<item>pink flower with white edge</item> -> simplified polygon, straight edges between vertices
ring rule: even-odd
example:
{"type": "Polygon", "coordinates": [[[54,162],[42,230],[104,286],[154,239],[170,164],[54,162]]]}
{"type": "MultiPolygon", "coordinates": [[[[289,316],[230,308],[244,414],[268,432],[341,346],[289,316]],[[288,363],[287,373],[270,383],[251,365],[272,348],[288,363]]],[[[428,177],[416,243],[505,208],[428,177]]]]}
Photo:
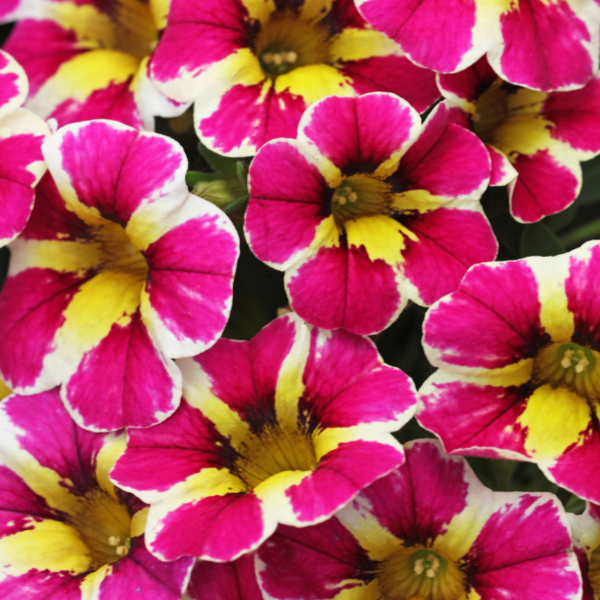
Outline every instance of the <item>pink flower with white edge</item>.
{"type": "Polygon", "coordinates": [[[506,81],[542,91],[576,89],[585,85],[598,68],[600,16],[600,8],[595,0],[471,0],[467,1],[411,0],[356,0],[356,4],[364,18],[376,28],[395,40],[410,59],[417,64],[445,73],[461,71],[474,63],[485,54],[495,72],[506,81]]]}
{"type": "Polygon", "coordinates": [[[277,139],[263,146],[251,165],[249,183],[251,196],[245,219],[245,236],[255,256],[272,267],[285,272],[285,284],[292,307],[307,323],[327,329],[343,328],[364,335],[382,331],[397,318],[409,299],[426,306],[457,288],[465,272],[472,264],[495,259],[498,244],[478,200],[490,181],[490,159],[482,143],[469,131],[448,122],[448,110],[442,103],[422,125],[418,113],[404,100],[392,94],[374,93],[355,98],[328,97],[311,106],[300,121],[297,139],[277,139]]]}
{"type": "Polygon", "coordinates": [[[76,425],[63,407],[57,389],[34,396],[12,396],[0,404],[0,596],[5,600],[121,600],[134,597],[140,600],[179,600],[188,582],[193,560],[185,558],[169,563],[160,562],[147,551],[143,535],[147,509],[136,497],[115,488],[108,478],[108,473],[125,446],[125,434],[103,434],[87,432],[76,425]]]}
{"type": "Polygon", "coordinates": [[[32,85],[26,107],[44,118],[55,118],[60,126],[71,123],[103,118],[115,120],[139,129],[154,130],[154,116],[173,117],[183,113],[188,105],[170,101],[151,82],[148,72],[148,62],[157,43],[162,29],[166,26],[169,2],[160,0],[53,0],[25,0],[21,18],[12,31],[4,46],[23,66],[32,85]]]}
{"type": "Polygon", "coordinates": [[[0,247],[4,246],[14,239],[24,228],[31,213],[35,195],[34,188],[47,169],[40,149],[43,141],[50,133],[48,126],[37,116],[21,107],[27,96],[28,90],[28,81],[23,69],[9,54],[0,49],[0,205],[2,209],[0,213],[0,247]]]}
{"type": "Polygon", "coordinates": [[[349,0],[172,0],[167,26],[150,63],[151,76],[157,87],[177,102],[195,102],[194,115],[197,133],[204,144],[215,151],[230,156],[253,156],[265,142],[280,137],[293,137],[303,112],[313,102],[330,95],[355,96],[369,92],[382,91],[397,93],[422,112],[439,97],[433,72],[412,64],[393,41],[370,27],[349,0]]]}
{"type": "Polygon", "coordinates": [[[405,445],[406,459],[404,465],[371,485],[326,523],[303,529],[282,526],[257,552],[258,578],[265,600],[470,600],[506,598],[512,600],[579,600],[581,596],[581,577],[572,547],[567,516],[557,498],[551,494],[493,492],[482,485],[464,459],[445,455],[438,443],[431,440],[416,440],[405,445]]]}
{"type": "Polygon", "coordinates": [[[575,200],[581,188],[582,178],[580,161],[589,160],[600,153],[600,76],[596,75],[584,88],[575,91],[545,93],[514,86],[497,77],[484,57],[464,71],[454,74],[438,74],[438,84],[449,108],[452,121],[474,132],[486,145],[492,161],[492,173],[490,185],[508,185],[511,214],[520,222],[535,222],[548,215],[564,210],[575,200]]]}
{"type": "Polygon", "coordinates": [[[222,333],[231,309],[232,283],[240,244],[234,227],[222,211],[209,202],[189,194],[185,181],[188,162],[180,145],[167,137],[139,131],[113,121],[93,121],[64,127],[46,141],[42,149],[50,170],[38,187],[35,207],[24,233],[12,243],[9,274],[0,296],[0,373],[10,388],[20,393],[37,393],[59,385],[67,409],[80,426],[93,430],[115,430],[124,427],[148,427],[170,416],[181,401],[181,372],[172,359],[196,354],[210,347],[222,333]]]}
{"type": "Polygon", "coordinates": [[[279,522],[301,528],[325,520],[367,486],[404,462],[402,447],[391,434],[412,418],[416,400],[412,381],[400,370],[383,364],[372,341],[345,331],[329,332],[308,327],[293,313],[274,320],[248,343],[221,339],[210,350],[193,358],[177,361],[184,375],[184,399],[178,411],[165,422],[149,429],[130,430],[126,450],[111,472],[112,481],[150,504],[146,536],[147,548],[160,559],[169,560],[188,555],[217,562],[233,560],[253,550],[274,532],[279,522]]]}
{"type": "Polygon", "coordinates": [[[198,561],[193,569],[189,585],[187,589],[187,594],[190,600],[263,600],[256,576],[254,564],[254,553],[248,553],[231,562],[219,563],[208,561],[198,561]]]}
{"type": "Polygon", "coordinates": [[[600,596],[600,506],[588,502],[585,512],[581,515],[569,514],[575,550],[578,558],[583,579],[583,593],[582,600],[597,600],[600,596]]]}
{"type": "Polygon", "coordinates": [[[522,260],[478,265],[470,269],[457,291],[442,299],[429,310],[424,325],[424,348],[429,361],[440,369],[425,382],[420,391],[420,407],[417,417],[422,426],[436,434],[450,453],[523,460],[537,463],[549,479],[583,497],[595,502],[600,501],[600,477],[595,467],[600,455],[600,439],[596,411],[600,398],[600,242],[591,242],[568,254],[547,258],[533,257],[522,260]]]}

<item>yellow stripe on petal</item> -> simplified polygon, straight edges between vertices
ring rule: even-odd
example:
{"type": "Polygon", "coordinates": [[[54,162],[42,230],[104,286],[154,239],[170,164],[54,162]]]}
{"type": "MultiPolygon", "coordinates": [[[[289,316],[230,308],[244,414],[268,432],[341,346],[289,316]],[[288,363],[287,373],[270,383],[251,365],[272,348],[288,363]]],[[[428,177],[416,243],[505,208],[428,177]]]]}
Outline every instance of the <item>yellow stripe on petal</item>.
{"type": "Polygon", "coordinates": [[[392,40],[381,33],[368,29],[364,29],[346,28],[339,34],[332,39],[330,43],[330,52],[333,63],[338,60],[343,61],[353,61],[365,59],[377,56],[387,56],[399,53],[399,48],[392,40]]]}
{"type": "Polygon", "coordinates": [[[87,575],[82,581],[80,585],[81,593],[81,600],[97,600],[100,586],[103,580],[112,573],[112,564],[106,564],[95,571],[87,575]]]}
{"type": "Polygon", "coordinates": [[[77,4],[73,2],[54,2],[44,7],[48,18],[54,21],[63,28],[74,33],[78,41],[76,46],[81,49],[86,48],[90,49],[112,47],[115,42],[114,24],[109,15],[102,12],[90,4],[77,4]]]}
{"type": "Polygon", "coordinates": [[[12,391],[1,378],[0,381],[0,400],[1,400],[12,394],[12,391]]]}
{"type": "Polygon", "coordinates": [[[140,64],[140,58],[119,51],[106,49],[96,49],[79,55],[61,65],[57,72],[45,82],[32,99],[26,105],[29,109],[43,117],[47,117],[63,102],[69,100],[79,102],[83,102],[95,91],[104,89],[112,83],[118,84],[128,81],[137,71],[140,64]]]}
{"type": "Polygon", "coordinates": [[[402,193],[393,194],[392,208],[402,211],[411,210],[416,210],[422,213],[442,207],[450,203],[448,198],[435,196],[426,190],[409,190],[402,193]]]}
{"type": "Polygon", "coordinates": [[[156,27],[159,31],[166,28],[168,16],[170,8],[170,0],[150,0],[150,8],[154,23],[156,27]]]}
{"type": "Polygon", "coordinates": [[[285,74],[278,76],[275,81],[275,92],[280,93],[287,90],[291,94],[301,97],[307,104],[311,104],[324,97],[332,95],[343,96],[353,96],[357,95],[351,84],[351,79],[332,66],[324,64],[315,64],[297,68],[285,74]]]}
{"type": "Polygon", "coordinates": [[[62,522],[50,520],[36,521],[31,518],[32,528],[0,539],[0,562],[3,566],[2,570],[6,575],[15,576],[23,575],[33,569],[40,571],[47,570],[53,572],[65,571],[76,574],[89,570],[92,560],[87,547],[81,539],[76,530],[62,522]]]}
{"type": "Polygon", "coordinates": [[[115,498],[117,498],[114,485],[109,478],[109,473],[119,457],[123,454],[126,448],[127,439],[125,432],[118,435],[111,434],[106,436],[104,444],[101,449],[96,458],[96,478],[101,488],[115,498]]]}
{"type": "Polygon", "coordinates": [[[591,418],[589,405],[583,398],[569,389],[561,387],[555,388],[548,385],[542,385],[529,397],[525,410],[517,420],[520,425],[527,428],[527,436],[525,442],[525,448],[530,455],[537,460],[553,460],[561,456],[568,447],[582,440],[582,435],[589,426],[591,418]]]}
{"type": "Polygon", "coordinates": [[[313,471],[293,471],[289,470],[280,472],[266,479],[254,488],[253,492],[260,500],[266,508],[266,513],[271,521],[272,518],[275,522],[290,525],[298,525],[298,519],[293,510],[286,492],[292,487],[298,485],[305,479],[311,475],[313,471]]]}
{"type": "Polygon", "coordinates": [[[320,21],[330,13],[334,0],[305,0],[302,4],[301,13],[302,19],[309,21],[320,21]]]}
{"type": "Polygon", "coordinates": [[[398,265],[401,261],[401,251],[405,246],[404,235],[416,241],[419,239],[396,220],[384,215],[375,215],[347,221],[344,225],[347,233],[348,244],[357,247],[364,246],[371,261],[380,259],[390,265],[398,265]]]}
{"type": "Polygon", "coordinates": [[[131,525],[131,537],[137,537],[141,535],[145,532],[148,516],[149,511],[149,507],[145,507],[134,514],[132,518],[131,525]]]}
{"type": "Polygon", "coordinates": [[[250,19],[254,19],[263,23],[267,22],[271,13],[275,12],[276,8],[274,0],[241,0],[241,2],[247,9],[250,19]]]}

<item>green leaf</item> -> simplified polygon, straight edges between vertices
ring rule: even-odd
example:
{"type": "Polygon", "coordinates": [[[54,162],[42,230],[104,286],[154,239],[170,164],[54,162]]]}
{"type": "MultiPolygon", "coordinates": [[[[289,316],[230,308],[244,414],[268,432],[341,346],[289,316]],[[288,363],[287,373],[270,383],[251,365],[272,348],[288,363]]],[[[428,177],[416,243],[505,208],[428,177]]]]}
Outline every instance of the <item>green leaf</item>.
{"type": "Polygon", "coordinates": [[[572,513],[579,514],[583,513],[585,509],[586,505],[585,501],[574,494],[572,494],[568,500],[565,505],[565,510],[572,513]]]}
{"type": "Polygon", "coordinates": [[[568,208],[558,213],[545,218],[543,222],[554,232],[557,233],[568,227],[576,217],[578,212],[578,205],[572,204],[568,208]]]}
{"type": "Polygon", "coordinates": [[[580,193],[576,201],[580,205],[600,202],[600,155],[592,160],[582,163],[583,181],[583,185],[580,193]]]}
{"type": "Polygon", "coordinates": [[[248,173],[249,167],[245,162],[240,160],[236,165],[236,170],[237,176],[239,180],[242,184],[248,193],[248,173]]]}
{"type": "Polygon", "coordinates": [[[200,142],[199,142],[198,147],[201,154],[216,172],[227,178],[235,178],[237,175],[237,165],[238,159],[226,157],[216,153],[209,149],[200,142]]]}
{"type": "Polygon", "coordinates": [[[535,256],[554,256],[565,252],[565,249],[561,242],[551,230],[543,222],[539,222],[527,225],[523,231],[520,242],[520,257],[535,256]]]}
{"type": "Polygon", "coordinates": [[[188,186],[193,187],[201,183],[211,183],[217,181],[222,180],[222,176],[218,173],[206,173],[195,171],[188,171],[186,174],[186,182],[188,186]]]}
{"type": "Polygon", "coordinates": [[[600,238],[600,220],[597,220],[582,226],[577,229],[570,231],[563,235],[560,238],[563,245],[567,248],[574,248],[586,241],[598,238],[600,238]]]}

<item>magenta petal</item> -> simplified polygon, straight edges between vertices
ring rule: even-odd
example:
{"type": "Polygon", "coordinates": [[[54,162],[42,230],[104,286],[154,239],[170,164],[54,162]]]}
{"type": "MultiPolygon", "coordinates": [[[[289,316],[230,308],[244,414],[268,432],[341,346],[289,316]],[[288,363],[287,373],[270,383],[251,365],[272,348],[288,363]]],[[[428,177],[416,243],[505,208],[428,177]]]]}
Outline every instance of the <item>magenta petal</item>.
{"type": "Polygon", "coordinates": [[[260,500],[253,493],[243,493],[209,497],[193,502],[184,504],[170,512],[161,522],[161,528],[153,541],[149,545],[151,551],[159,553],[166,560],[172,560],[186,555],[199,557],[208,556],[217,561],[229,561],[257,546],[270,532],[265,531],[265,527],[260,500]],[[199,532],[195,535],[189,535],[190,531],[199,532]]]}
{"type": "Polygon", "coordinates": [[[575,199],[580,189],[580,175],[576,175],[573,171],[561,164],[549,154],[548,150],[541,150],[530,156],[526,155],[519,155],[513,163],[519,176],[509,186],[511,214],[519,221],[529,223],[538,221],[544,217],[561,211],[568,207],[575,199]]]}
{"type": "Polygon", "coordinates": [[[402,452],[390,445],[369,441],[358,440],[342,443],[334,450],[328,453],[320,460],[317,468],[297,485],[292,486],[286,493],[299,522],[316,522],[329,516],[349,502],[354,496],[377,479],[402,464],[404,458],[402,452]]]}
{"type": "Polygon", "coordinates": [[[469,67],[456,73],[439,73],[437,77],[438,84],[442,92],[446,97],[453,96],[469,102],[476,102],[481,94],[486,91],[489,87],[497,78],[497,76],[490,66],[485,56],[482,56],[479,60],[469,67]]]}
{"type": "Polygon", "coordinates": [[[540,317],[541,306],[538,296],[538,288],[533,272],[525,262],[506,262],[493,265],[479,265],[472,267],[461,283],[458,290],[430,310],[424,325],[424,343],[439,352],[440,360],[449,364],[490,369],[516,363],[523,358],[533,356],[539,347],[546,343],[547,336],[541,326],[540,317]],[[464,330],[479,332],[476,338],[465,339],[464,330]],[[517,305],[514,298],[521,299],[517,305]]]}
{"type": "Polygon", "coordinates": [[[466,557],[466,569],[472,573],[469,577],[469,583],[478,591],[483,591],[487,600],[498,600],[509,598],[519,600],[541,597],[551,600],[561,600],[578,597],[581,587],[580,574],[573,569],[571,560],[567,552],[571,549],[572,543],[562,515],[551,495],[546,494],[547,502],[540,502],[540,496],[522,494],[518,501],[494,513],[486,522],[466,557]]]}
{"type": "Polygon", "coordinates": [[[257,580],[254,567],[255,555],[251,553],[242,556],[234,561],[226,563],[218,563],[207,561],[198,561],[193,569],[187,593],[192,600],[259,600],[263,599],[257,580]]]}
{"type": "Polygon", "coordinates": [[[396,317],[401,307],[402,301],[396,281],[396,274],[393,268],[381,259],[370,260],[364,248],[343,247],[320,248],[315,257],[301,265],[296,272],[288,271],[286,275],[286,285],[291,304],[296,312],[309,323],[325,329],[334,329],[343,328],[354,333],[366,335],[378,332],[386,328],[396,317]]]}
{"type": "Polygon", "coordinates": [[[299,127],[299,138],[307,140],[316,147],[321,154],[329,159],[345,174],[372,172],[384,161],[409,143],[420,120],[417,114],[407,102],[391,94],[381,93],[374,93],[356,98],[331,96],[317,102],[305,113],[299,127]]]}
{"type": "Polygon", "coordinates": [[[431,305],[443,296],[456,290],[462,278],[471,266],[481,262],[494,260],[499,246],[489,223],[484,215],[478,212],[456,209],[440,208],[405,220],[403,224],[416,235],[417,241],[406,238],[406,246],[402,253],[404,259],[403,272],[406,278],[417,288],[421,301],[427,305],[431,305]],[[431,273],[436,273],[436,277],[432,277],[431,273]]]}
{"type": "Polygon", "coordinates": [[[505,185],[514,179],[517,175],[507,156],[489,144],[486,144],[486,148],[489,154],[491,161],[492,172],[491,170],[490,186],[498,186],[505,185]]]}
{"type": "Polygon", "coordinates": [[[55,600],[81,600],[82,594],[80,586],[82,578],[76,577],[67,571],[56,572],[32,570],[23,575],[9,577],[0,582],[0,590],[3,600],[55,600]]]}
{"type": "Polygon", "coordinates": [[[94,348],[85,354],[76,371],[66,383],[63,394],[71,413],[81,426],[101,431],[117,430],[126,427],[147,427],[163,420],[177,408],[180,399],[179,374],[175,365],[158,350],[151,339],[138,311],[132,317],[130,322],[123,326],[115,323],[106,337],[94,348]],[[96,384],[102,380],[102,387],[96,384]]]}
{"type": "Polygon", "coordinates": [[[272,537],[263,544],[256,553],[262,563],[259,575],[262,588],[269,598],[292,600],[327,600],[336,597],[342,590],[357,587],[373,578],[378,564],[369,559],[368,555],[351,533],[334,517],[321,524],[305,528],[299,528],[280,526],[272,537]]]}

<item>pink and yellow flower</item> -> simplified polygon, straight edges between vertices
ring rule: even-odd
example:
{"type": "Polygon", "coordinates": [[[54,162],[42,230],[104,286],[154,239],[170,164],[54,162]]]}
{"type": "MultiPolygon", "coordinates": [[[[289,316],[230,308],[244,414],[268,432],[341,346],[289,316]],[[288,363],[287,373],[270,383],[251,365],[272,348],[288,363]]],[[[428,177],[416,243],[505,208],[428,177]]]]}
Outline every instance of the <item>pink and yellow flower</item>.
{"type": "Polygon", "coordinates": [[[600,13],[598,3],[593,0],[471,0],[464,1],[413,0],[356,0],[356,5],[366,20],[398,43],[407,56],[417,64],[445,73],[460,71],[471,65],[485,54],[494,70],[501,78],[514,84],[544,91],[576,89],[585,85],[598,68],[600,13]]]}
{"type": "Polygon", "coordinates": [[[172,359],[196,354],[211,346],[222,333],[231,308],[233,275],[238,254],[238,236],[232,223],[215,205],[189,194],[184,180],[188,162],[181,147],[170,138],[137,130],[112,121],[94,121],[65,127],[46,141],[42,149],[50,170],[38,187],[34,212],[23,234],[11,245],[10,273],[0,296],[0,370],[9,387],[20,393],[36,393],[62,384],[61,395],[69,411],[80,426],[94,430],[115,430],[124,427],[147,427],[167,418],[178,407],[181,397],[181,372],[172,359]]]}
{"type": "Polygon", "coordinates": [[[91,433],[76,426],[61,403],[57,389],[34,396],[12,396],[0,404],[0,596],[7,600],[41,600],[51,598],[74,600],[113,600],[134,597],[141,600],[179,600],[188,580],[193,561],[186,558],[170,563],[160,562],[145,549],[143,532],[148,508],[134,496],[116,489],[108,478],[108,472],[125,446],[125,435],[91,433]]]}
{"type": "Polygon", "coordinates": [[[256,256],[272,267],[285,272],[285,284],[292,307],[307,322],[326,329],[344,328],[359,334],[378,333],[394,321],[409,299],[426,306],[457,288],[462,276],[471,265],[496,258],[497,242],[478,201],[489,182],[490,159],[483,145],[471,132],[448,122],[448,111],[442,103],[422,126],[418,113],[404,100],[392,94],[374,93],[355,98],[328,97],[311,106],[301,120],[297,139],[277,139],[263,146],[251,165],[249,183],[251,196],[245,220],[245,237],[256,256]]]}
{"type": "Polygon", "coordinates": [[[126,450],[111,472],[112,481],[150,504],[146,534],[146,545],[155,556],[168,561],[187,554],[216,562],[232,560],[255,549],[275,531],[278,523],[302,527],[326,520],[362,489],[403,462],[402,446],[390,435],[413,416],[416,399],[412,382],[401,370],[384,365],[371,341],[344,331],[326,332],[309,327],[292,313],[274,320],[248,343],[220,339],[212,349],[196,357],[177,361],[184,374],[184,399],[178,411],[167,421],[149,429],[130,430],[126,450]]]}
{"type": "Polygon", "coordinates": [[[301,117],[307,106],[328,95],[354,96],[375,91],[394,92],[408,100],[417,110],[423,111],[439,97],[432,72],[414,65],[404,57],[396,44],[366,24],[351,0],[205,0],[199,3],[194,0],[173,0],[167,26],[151,62],[151,78],[168,97],[180,102],[195,102],[195,121],[198,135],[205,145],[223,154],[233,156],[252,156],[267,141],[280,137],[294,137],[301,117]]]}
{"type": "Polygon", "coordinates": [[[438,83],[449,107],[452,121],[475,132],[488,148],[492,162],[491,185],[508,185],[511,211],[514,217],[521,222],[534,222],[546,216],[563,210],[575,200],[581,188],[582,178],[580,161],[589,160],[600,153],[600,76],[595,75],[585,87],[575,91],[545,93],[514,86],[497,77],[484,57],[464,71],[454,74],[438,75],[438,83]]]}
{"type": "Polygon", "coordinates": [[[600,436],[597,413],[600,397],[600,242],[592,242],[570,253],[550,258],[534,257],[511,262],[479,265],[471,268],[458,289],[431,308],[424,323],[424,347],[429,361],[440,369],[421,387],[418,419],[423,426],[438,435],[449,453],[506,458],[536,462],[550,479],[580,496],[596,502],[600,501],[600,478],[595,468],[600,456],[600,436]]]}
{"type": "Polygon", "coordinates": [[[578,558],[583,579],[583,593],[582,600],[598,600],[600,596],[600,506],[588,502],[585,512],[580,515],[569,514],[575,550],[578,558]]]}
{"type": "Polygon", "coordinates": [[[9,54],[0,50],[0,243],[0,247],[6,245],[23,230],[31,213],[35,195],[34,188],[47,169],[41,151],[41,146],[44,140],[50,133],[48,126],[37,116],[21,107],[28,93],[28,81],[23,69],[9,54]]]}
{"type": "Polygon", "coordinates": [[[172,117],[181,114],[188,106],[170,101],[158,91],[148,77],[148,61],[158,41],[161,30],[165,27],[169,8],[169,0],[37,0],[14,29],[4,47],[22,64],[30,80],[31,88],[26,107],[44,118],[56,118],[60,126],[76,122],[102,118],[112,119],[139,129],[154,130],[154,116],[172,117]]]}
{"type": "Polygon", "coordinates": [[[571,541],[567,517],[558,499],[550,494],[492,492],[480,483],[464,459],[445,455],[437,443],[431,440],[416,440],[405,445],[406,460],[403,466],[375,482],[327,522],[303,530],[282,526],[257,552],[258,576],[265,600],[469,600],[509,598],[513,600],[579,600],[581,596],[581,578],[571,541]]]}

